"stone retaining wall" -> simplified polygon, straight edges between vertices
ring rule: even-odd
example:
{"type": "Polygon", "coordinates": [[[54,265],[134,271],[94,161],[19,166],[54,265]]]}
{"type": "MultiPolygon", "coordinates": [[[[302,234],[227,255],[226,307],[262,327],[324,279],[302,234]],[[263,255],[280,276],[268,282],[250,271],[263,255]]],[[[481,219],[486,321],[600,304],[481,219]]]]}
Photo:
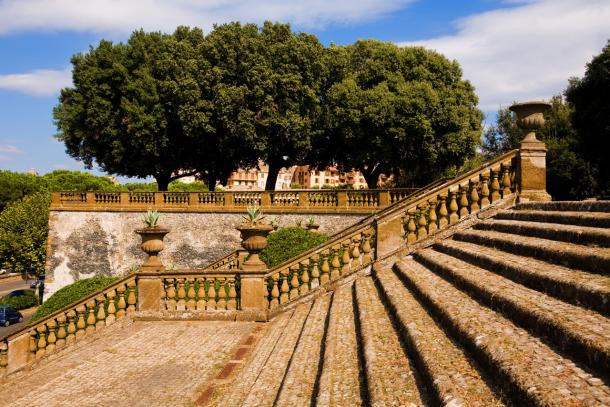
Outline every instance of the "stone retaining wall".
{"type": "MultiPolygon", "coordinates": [[[[125,212],[107,212],[51,211],[46,270],[47,278],[47,295],[77,279],[91,277],[98,275],[123,275],[128,272],[129,268],[141,264],[146,256],[140,249],[140,237],[133,231],[142,227],[141,217],[143,213],[125,212]]],[[[243,220],[242,214],[230,213],[162,213],[160,221],[161,226],[169,228],[171,232],[165,238],[166,247],[160,257],[164,265],[182,268],[200,268],[240,247],[240,234],[234,227],[243,220]]],[[[349,226],[367,215],[315,215],[316,219],[320,225],[320,232],[333,234],[349,226]]],[[[278,219],[280,227],[295,226],[298,220],[307,221],[309,215],[279,214],[270,217],[278,219]]]]}

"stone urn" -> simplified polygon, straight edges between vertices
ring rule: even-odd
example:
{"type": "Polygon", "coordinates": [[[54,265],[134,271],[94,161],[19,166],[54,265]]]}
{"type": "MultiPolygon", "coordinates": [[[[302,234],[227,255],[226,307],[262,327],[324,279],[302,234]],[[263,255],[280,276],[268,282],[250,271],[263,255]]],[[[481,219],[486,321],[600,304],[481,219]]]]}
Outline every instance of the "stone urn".
{"type": "Polygon", "coordinates": [[[525,132],[525,136],[522,142],[537,142],[535,131],[541,128],[545,122],[543,113],[552,106],[548,103],[540,101],[533,101],[531,102],[517,103],[509,107],[510,110],[516,113],[518,127],[525,132]]]}
{"type": "Polygon", "coordinates": [[[141,237],[142,241],[140,248],[149,256],[142,266],[142,270],[153,271],[160,271],[164,270],[164,265],[158,260],[158,255],[164,248],[164,238],[166,234],[170,232],[170,230],[157,226],[153,227],[148,227],[135,230],[141,237]]]}
{"type": "Polygon", "coordinates": [[[243,223],[236,228],[241,234],[242,241],[241,244],[244,249],[248,251],[249,257],[243,264],[242,269],[247,270],[261,270],[267,268],[266,264],[259,259],[259,254],[263,249],[267,247],[267,237],[274,228],[270,224],[254,223],[243,223]]]}

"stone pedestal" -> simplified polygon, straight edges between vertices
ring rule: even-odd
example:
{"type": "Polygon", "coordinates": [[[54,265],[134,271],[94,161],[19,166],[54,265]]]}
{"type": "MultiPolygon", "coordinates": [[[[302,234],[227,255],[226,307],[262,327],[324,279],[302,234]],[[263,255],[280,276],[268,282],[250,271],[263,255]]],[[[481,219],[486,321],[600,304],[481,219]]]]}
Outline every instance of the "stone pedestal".
{"type": "Polygon", "coordinates": [[[267,305],[265,299],[267,292],[264,278],[266,270],[260,270],[258,271],[245,271],[240,274],[240,281],[241,285],[240,290],[240,298],[241,310],[247,313],[251,313],[255,314],[255,320],[266,320],[266,309],[267,305]]]}
{"type": "Polygon", "coordinates": [[[519,154],[519,162],[517,175],[518,191],[517,202],[539,201],[550,201],[551,197],[546,190],[546,147],[544,143],[536,138],[535,131],[544,125],[544,118],[543,113],[550,107],[550,103],[534,101],[530,102],[520,103],[512,105],[509,109],[517,114],[517,126],[526,134],[521,144],[519,154]]]}
{"type": "Polygon", "coordinates": [[[158,277],[150,277],[142,276],[138,278],[138,311],[159,311],[161,308],[161,301],[163,290],[163,281],[158,277]]]}
{"type": "Polygon", "coordinates": [[[404,246],[404,239],[403,220],[401,216],[399,216],[392,219],[381,221],[376,223],[376,258],[382,258],[391,253],[404,246]]]}

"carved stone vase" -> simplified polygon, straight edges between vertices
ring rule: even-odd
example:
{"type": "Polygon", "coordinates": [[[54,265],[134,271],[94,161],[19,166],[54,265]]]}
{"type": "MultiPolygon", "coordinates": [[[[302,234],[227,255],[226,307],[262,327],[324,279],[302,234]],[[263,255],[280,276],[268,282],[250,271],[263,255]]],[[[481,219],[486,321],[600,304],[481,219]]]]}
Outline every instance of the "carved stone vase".
{"type": "Polygon", "coordinates": [[[524,142],[534,142],[538,141],[536,138],[535,131],[541,128],[545,122],[543,113],[552,106],[548,103],[540,101],[534,101],[532,102],[527,102],[514,104],[508,108],[517,114],[517,124],[519,128],[525,132],[524,142]]]}
{"type": "Polygon", "coordinates": [[[139,229],[134,232],[138,233],[141,237],[142,241],[140,248],[149,256],[142,266],[142,270],[153,271],[160,271],[164,270],[164,265],[158,260],[158,255],[164,248],[164,236],[171,231],[168,229],[157,227],[146,227],[148,228],[139,229]]]}
{"type": "Polygon", "coordinates": [[[267,268],[264,262],[260,261],[259,254],[263,249],[267,247],[267,237],[273,229],[272,225],[264,224],[243,223],[237,227],[237,230],[241,232],[241,236],[242,240],[241,244],[244,249],[248,251],[249,257],[243,264],[242,269],[247,270],[262,270],[267,268]]]}

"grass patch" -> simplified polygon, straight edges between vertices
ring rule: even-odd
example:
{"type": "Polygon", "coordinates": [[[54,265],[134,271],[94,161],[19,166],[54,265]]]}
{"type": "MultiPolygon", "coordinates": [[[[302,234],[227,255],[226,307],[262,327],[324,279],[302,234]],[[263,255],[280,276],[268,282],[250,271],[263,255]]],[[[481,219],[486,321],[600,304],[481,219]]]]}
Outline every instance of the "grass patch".
{"type": "Polygon", "coordinates": [[[295,227],[280,229],[276,232],[269,235],[268,240],[268,245],[260,254],[261,260],[265,262],[270,269],[297,255],[328,241],[330,237],[328,235],[295,227]]]}
{"type": "Polygon", "coordinates": [[[89,295],[106,287],[117,281],[118,277],[97,276],[92,278],[82,279],[60,289],[45,301],[32,316],[30,322],[34,322],[59,310],[71,304],[88,296],[89,295]]]}

